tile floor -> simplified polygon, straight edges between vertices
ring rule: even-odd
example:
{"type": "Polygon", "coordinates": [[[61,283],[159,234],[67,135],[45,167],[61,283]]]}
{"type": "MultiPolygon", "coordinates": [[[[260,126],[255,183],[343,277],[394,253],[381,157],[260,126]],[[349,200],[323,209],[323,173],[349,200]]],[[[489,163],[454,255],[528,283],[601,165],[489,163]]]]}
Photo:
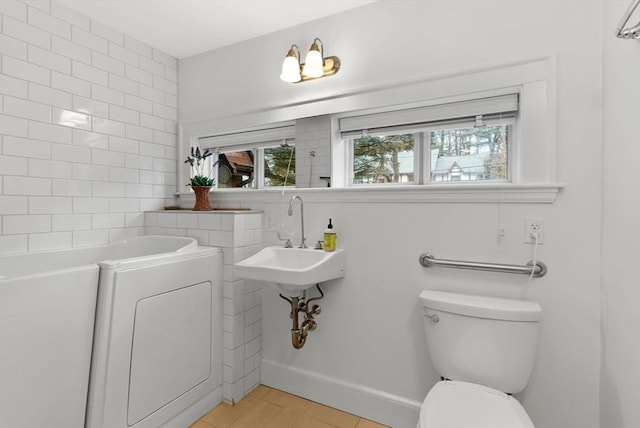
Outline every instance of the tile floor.
{"type": "Polygon", "coordinates": [[[232,406],[226,403],[222,403],[210,411],[189,428],[388,428],[385,426],[336,409],[266,386],[260,385],[236,404],[232,406]]]}

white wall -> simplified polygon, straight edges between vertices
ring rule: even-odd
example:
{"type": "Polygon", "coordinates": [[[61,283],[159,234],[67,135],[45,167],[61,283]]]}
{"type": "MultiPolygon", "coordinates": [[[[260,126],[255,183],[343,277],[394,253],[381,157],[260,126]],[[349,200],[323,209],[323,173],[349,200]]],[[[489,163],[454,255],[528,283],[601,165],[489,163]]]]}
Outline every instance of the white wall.
{"type": "Polygon", "coordinates": [[[97,245],[141,234],[144,210],[160,209],[172,201],[176,177],[177,61],[166,54],[51,1],[35,1],[1,0],[0,8],[0,253],[9,253],[97,245]],[[64,125],[64,115],[73,115],[83,123],[64,125]]]}
{"type": "MultiPolygon", "coordinates": [[[[375,203],[357,200],[345,201],[304,191],[308,240],[318,240],[330,216],[338,230],[338,245],[348,250],[347,277],[328,286],[316,329],[303,349],[295,352],[289,344],[290,323],[285,302],[265,289],[263,305],[263,380],[266,365],[281,367],[289,376],[277,379],[281,386],[398,427],[410,426],[412,422],[374,407],[378,401],[334,394],[354,388],[372,396],[412,405],[420,402],[437,378],[428,360],[417,296],[422,289],[449,289],[515,297],[526,285],[526,278],[499,274],[423,269],[416,260],[420,252],[429,251],[441,257],[520,264],[530,258],[531,248],[522,242],[525,217],[544,217],[545,241],[538,255],[549,266],[549,275],[530,284],[527,297],[539,301],[544,311],[537,364],[528,389],[520,397],[537,427],[595,427],[599,421],[601,164],[602,38],[602,6],[601,2],[501,1],[384,1],[233,46],[180,61],[180,121],[196,130],[214,132],[221,127],[207,128],[207,124],[246,125],[245,118],[272,111],[271,120],[289,120],[294,113],[302,117],[331,111],[335,97],[474,68],[545,56],[555,57],[557,68],[552,83],[557,97],[557,149],[555,163],[557,181],[567,184],[552,205],[471,203],[375,203]],[[323,39],[326,55],[339,55],[344,66],[336,76],[295,86],[278,81],[280,64],[291,42],[305,47],[315,36],[323,39]],[[502,208],[506,237],[497,241],[498,217],[502,208]],[[567,31],[574,24],[583,31],[567,31]]],[[[255,202],[243,201],[242,196],[221,196],[223,200],[263,209],[293,229],[296,222],[285,215],[289,195],[272,193],[255,202]]],[[[274,233],[266,233],[264,243],[275,243],[274,233]]]]}
{"type": "MultiPolygon", "coordinates": [[[[638,141],[640,133],[640,106],[637,101],[640,90],[640,44],[635,41],[625,41],[612,37],[612,33],[630,2],[626,1],[605,2],[604,15],[604,34],[603,165],[603,237],[602,260],[603,353],[601,379],[601,427],[640,427],[640,388],[640,328],[640,281],[636,270],[640,257],[638,246],[640,239],[640,193],[637,186],[640,181],[640,151],[638,141]]],[[[628,25],[637,25],[638,17],[636,13],[628,25]]]]}

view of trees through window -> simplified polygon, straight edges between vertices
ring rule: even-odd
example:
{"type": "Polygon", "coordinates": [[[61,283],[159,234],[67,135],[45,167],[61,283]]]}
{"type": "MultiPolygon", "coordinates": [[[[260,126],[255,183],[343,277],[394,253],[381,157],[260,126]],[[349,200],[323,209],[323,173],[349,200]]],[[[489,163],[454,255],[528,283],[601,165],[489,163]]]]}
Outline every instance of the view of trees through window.
{"type": "Polygon", "coordinates": [[[264,187],[274,187],[286,185],[289,186],[295,186],[295,146],[278,146],[280,147],[265,148],[264,151],[264,187]]]}
{"type": "Polygon", "coordinates": [[[389,183],[412,182],[414,178],[414,134],[404,134],[400,135],[378,136],[367,136],[355,139],[353,161],[354,183],[389,183]]]}
{"type": "MultiPolygon", "coordinates": [[[[489,180],[506,180],[508,175],[507,154],[508,141],[511,130],[511,125],[498,125],[447,129],[425,132],[426,156],[430,156],[430,181],[435,182],[489,180]]],[[[353,182],[357,184],[380,183],[415,183],[414,141],[416,134],[399,134],[383,136],[365,136],[353,140],[353,182]]]]}
{"type": "Polygon", "coordinates": [[[429,133],[431,153],[431,181],[438,181],[507,180],[507,144],[510,129],[510,125],[500,125],[498,126],[487,126],[471,127],[433,131],[429,133]]]}

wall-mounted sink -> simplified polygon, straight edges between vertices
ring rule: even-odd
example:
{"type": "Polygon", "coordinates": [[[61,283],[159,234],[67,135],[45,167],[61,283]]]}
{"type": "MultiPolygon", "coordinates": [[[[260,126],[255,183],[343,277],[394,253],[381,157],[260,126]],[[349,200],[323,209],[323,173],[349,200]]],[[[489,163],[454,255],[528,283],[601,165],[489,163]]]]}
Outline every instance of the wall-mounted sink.
{"type": "Polygon", "coordinates": [[[235,273],[238,277],[268,282],[277,284],[284,292],[290,295],[297,295],[308,288],[312,287],[321,282],[343,277],[345,274],[346,254],[344,249],[337,249],[331,252],[307,248],[286,248],[274,246],[264,248],[256,254],[242,261],[235,264],[235,273]]]}

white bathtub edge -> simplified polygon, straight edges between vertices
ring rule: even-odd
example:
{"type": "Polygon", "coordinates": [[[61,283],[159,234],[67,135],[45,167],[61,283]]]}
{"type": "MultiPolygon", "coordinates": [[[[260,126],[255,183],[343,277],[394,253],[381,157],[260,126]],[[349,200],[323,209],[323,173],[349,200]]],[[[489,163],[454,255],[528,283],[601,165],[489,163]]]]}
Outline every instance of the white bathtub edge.
{"type": "Polygon", "coordinates": [[[97,263],[101,269],[115,269],[126,268],[130,269],[140,266],[145,266],[149,264],[159,264],[167,261],[168,260],[175,261],[182,260],[193,257],[194,255],[203,256],[222,253],[222,249],[218,247],[197,246],[199,247],[185,251],[168,252],[116,260],[102,260],[97,263]]]}

